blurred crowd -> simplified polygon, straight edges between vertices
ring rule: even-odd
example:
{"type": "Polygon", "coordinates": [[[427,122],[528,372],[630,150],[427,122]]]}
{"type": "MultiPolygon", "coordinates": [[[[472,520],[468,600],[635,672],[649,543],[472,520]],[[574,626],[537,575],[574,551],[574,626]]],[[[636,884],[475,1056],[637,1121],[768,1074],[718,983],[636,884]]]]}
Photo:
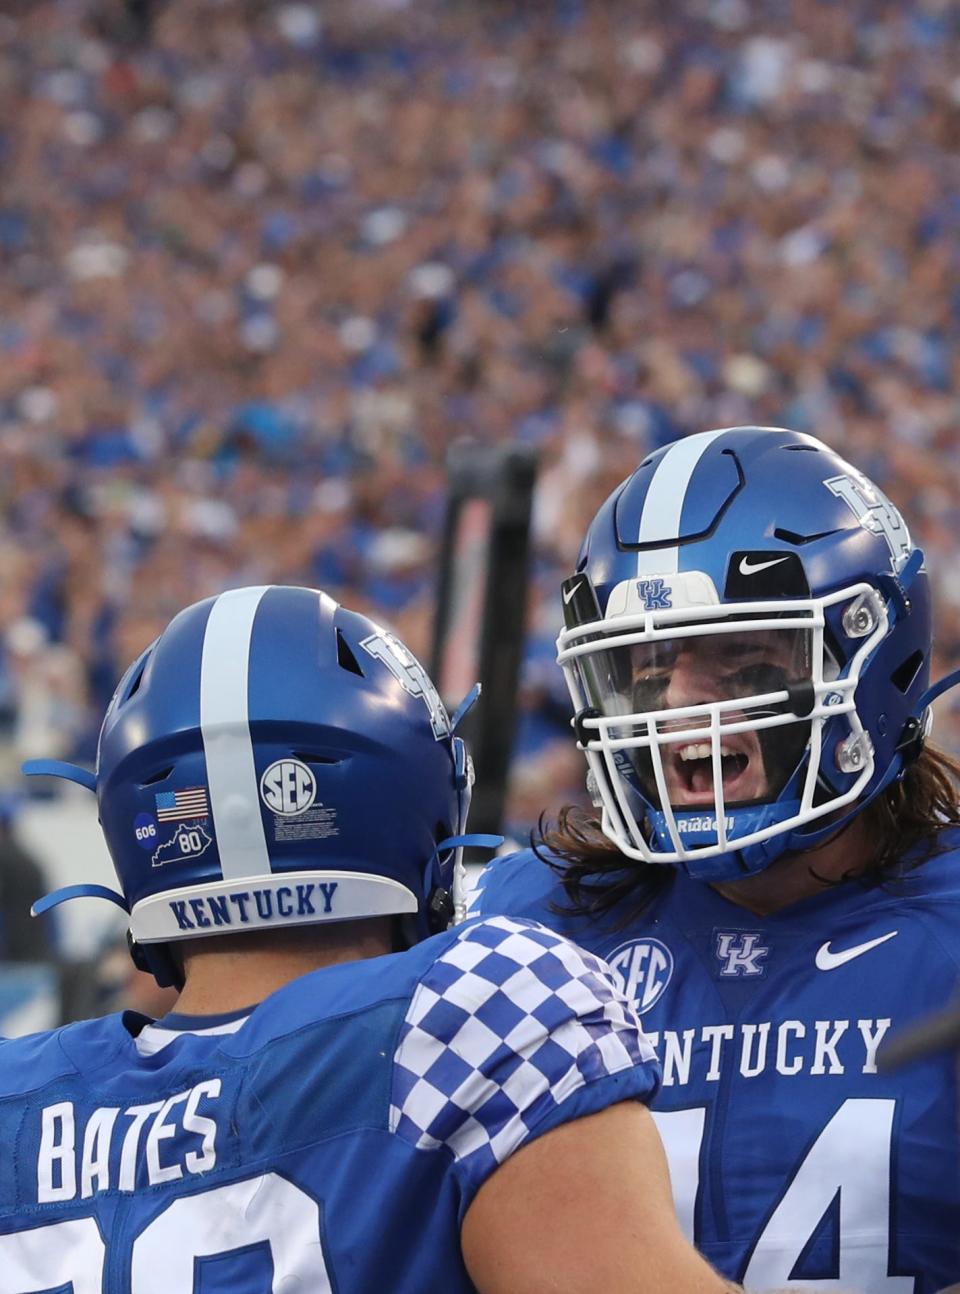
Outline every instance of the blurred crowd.
{"type": "MultiPolygon", "coordinates": [[[[539,454],[533,582],[510,817],[519,826],[576,794],[583,774],[568,731],[564,684],[553,664],[558,588],[595,506],[648,450],[689,432],[738,423],[781,424],[820,435],[874,477],[906,512],[927,552],[939,599],[938,673],[960,659],[960,238],[960,11],[948,0],[483,0],[324,0],[324,4],[247,0],[31,0],[0,12],[0,782],[28,755],[93,760],[97,723],[120,672],[182,605],[235,584],[278,581],[314,584],[387,622],[428,657],[447,449],[456,437],[533,445],[539,454]]],[[[960,721],[946,702],[937,721],[941,743],[960,749],[960,721]]]]}

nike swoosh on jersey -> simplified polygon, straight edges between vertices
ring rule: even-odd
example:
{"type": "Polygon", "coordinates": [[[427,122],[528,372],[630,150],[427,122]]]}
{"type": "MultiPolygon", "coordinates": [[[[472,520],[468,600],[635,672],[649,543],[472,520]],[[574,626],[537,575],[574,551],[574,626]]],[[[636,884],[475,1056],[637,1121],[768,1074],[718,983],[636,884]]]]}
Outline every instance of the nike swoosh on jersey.
{"type": "Polygon", "coordinates": [[[888,941],[899,933],[895,930],[870,941],[860,944],[839,952],[831,952],[829,941],[821,946],[816,953],[815,962],[817,968],[824,971],[835,969],[888,941]]]}
{"type": "Polygon", "coordinates": [[[580,581],[562,594],[565,605],[568,604],[578,591],[582,584],[582,581],[580,581]]]}
{"type": "Polygon", "coordinates": [[[742,557],[739,566],[739,570],[740,574],[745,576],[760,572],[789,559],[786,556],[778,558],[756,563],[751,562],[748,557],[742,557]]]}

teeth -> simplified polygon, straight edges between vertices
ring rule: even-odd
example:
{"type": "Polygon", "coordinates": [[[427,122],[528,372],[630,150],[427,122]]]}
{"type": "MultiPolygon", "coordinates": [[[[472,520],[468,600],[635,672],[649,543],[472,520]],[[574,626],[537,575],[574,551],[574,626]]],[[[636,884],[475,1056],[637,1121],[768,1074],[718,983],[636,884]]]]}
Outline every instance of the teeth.
{"type": "MultiPolygon", "coordinates": [[[[710,743],[701,743],[697,744],[691,744],[681,747],[679,751],[680,758],[685,761],[709,759],[712,757],[712,748],[710,743]]],[[[737,753],[726,745],[721,745],[721,756],[731,756],[737,753]]]]}

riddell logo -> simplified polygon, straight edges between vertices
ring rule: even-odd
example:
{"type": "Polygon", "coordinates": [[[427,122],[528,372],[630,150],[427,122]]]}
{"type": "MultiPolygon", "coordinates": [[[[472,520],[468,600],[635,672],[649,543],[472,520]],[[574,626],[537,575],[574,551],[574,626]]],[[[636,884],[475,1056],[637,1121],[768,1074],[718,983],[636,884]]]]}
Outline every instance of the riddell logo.
{"type": "MultiPolygon", "coordinates": [[[[680,834],[709,831],[717,833],[717,819],[713,816],[701,816],[681,819],[677,821],[677,827],[680,834]]],[[[734,824],[732,819],[726,818],[726,829],[728,833],[733,830],[734,824]]]]}

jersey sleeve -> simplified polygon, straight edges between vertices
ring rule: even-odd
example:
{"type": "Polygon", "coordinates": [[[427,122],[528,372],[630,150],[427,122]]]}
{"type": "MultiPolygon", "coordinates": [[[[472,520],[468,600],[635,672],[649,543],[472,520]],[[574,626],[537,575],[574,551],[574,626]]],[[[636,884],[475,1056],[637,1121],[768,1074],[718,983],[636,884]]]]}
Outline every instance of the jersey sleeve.
{"type": "Polygon", "coordinates": [[[443,1151],[450,1157],[461,1188],[461,1216],[484,1180],[514,1151],[551,1128],[628,1098],[650,1102],[660,1085],[660,1068],[633,1008],[602,961],[535,922],[499,917],[468,923],[419,981],[401,1029],[394,1059],[390,1121],[391,1131],[421,1151],[443,1151]]]}

